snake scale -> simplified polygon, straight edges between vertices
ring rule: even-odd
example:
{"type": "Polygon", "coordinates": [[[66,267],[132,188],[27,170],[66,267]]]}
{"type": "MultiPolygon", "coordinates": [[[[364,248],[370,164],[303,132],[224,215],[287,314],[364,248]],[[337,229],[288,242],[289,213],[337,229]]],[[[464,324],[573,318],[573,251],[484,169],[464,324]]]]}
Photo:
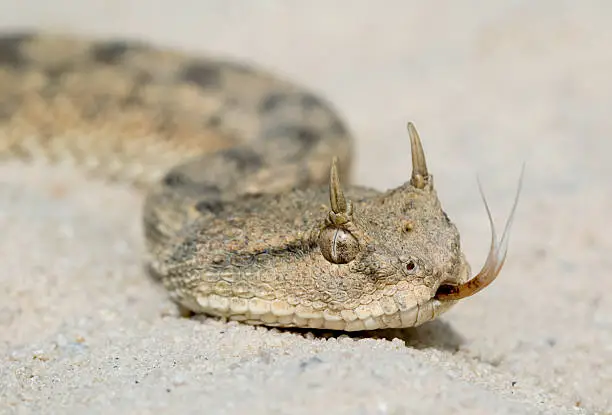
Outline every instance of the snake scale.
{"type": "Polygon", "coordinates": [[[213,58],[195,57],[133,41],[98,40],[30,33],[0,35],[0,157],[75,163],[89,174],[130,183],[146,192],[143,214],[148,270],[162,282],[172,299],[185,310],[266,326],[321,328],[350,331],[417,326],[438,316],[461,299],[476,293],[495,279],[504,262],[513,209],[502,238],[498,240],[493,227],[491,248],[483,269],[474,277],[460,247],[459,232],[440,206],[417,130],[409,123],[413,171],[407,183],[386,192],[341,183],[349,177],[353,141],[347,128],[328,101],[296,85],[248,65],[213,58]]]}

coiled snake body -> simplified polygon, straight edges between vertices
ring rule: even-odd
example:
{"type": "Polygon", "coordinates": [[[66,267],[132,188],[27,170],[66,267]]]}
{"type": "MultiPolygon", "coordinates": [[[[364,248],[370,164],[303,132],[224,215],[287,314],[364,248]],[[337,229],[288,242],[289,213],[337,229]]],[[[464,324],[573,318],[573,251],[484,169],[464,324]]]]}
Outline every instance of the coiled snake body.
{"type": "Polygon", "coordinates": [[[470,280],[470,268],[461,252],[459,233],[440,206],[417,132],[410,123],[408,128],[412,146],[413,173],[408,183],[383,193],[357,186],[341,186],[340,179],[348,177],[352,140],[345,126],[328,103],[304,89],[249,66],[213,59],[195,58],[138,43],[82,40],[70,37],[27,34],[0,36],[0,157],[72,161],[90,173],[128,182],[147,191],[143,214],[148,268],[165,285],[172,299],[188,310],[250,323],[273,326],[323,328],[348,331],[419,325],[440,315],[459,300],[480,290],[496,277],[504,261],[507,245],[507,231],[499,242],[493,234],[490,254],[481,272],[470,280]]]}

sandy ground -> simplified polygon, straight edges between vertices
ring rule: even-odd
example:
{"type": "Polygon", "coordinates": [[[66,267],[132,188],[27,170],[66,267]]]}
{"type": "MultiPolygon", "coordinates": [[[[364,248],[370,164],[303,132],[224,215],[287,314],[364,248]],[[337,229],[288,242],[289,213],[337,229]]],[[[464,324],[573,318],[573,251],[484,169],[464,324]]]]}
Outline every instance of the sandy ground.
{"type": "Polygon", "coordinates": [[[195,51],[208,51],[255,61],[324,93],[339,108],[359,140],[354,181],[384,189],[406,180],[410,169],[405,122],[411,118],[420,130],[443,205],[462,231],[464,248],[475,269],[482,265],[489,243],[488,225],[475,180],[479,174],[499,225],[510,208],[522,162],[528,165],[508,262],[499,280],[481,294],[460,304],[439,320],[415,329],[382,333],[382,337],[332,337],[256,328],[206,319],[180,319],[160,288],[141,271],[140,197],[127,188],[85,179],[72,169],[4,162],[0,166],[0,413],[211,413],[296,414],[320,411],[336,414],[551,414],[612,412],[612,257],[611,209],[612,137],[612,3],[603,1],[410,2],[406,1],[184,1],[43,1],[0,2],[0,30],[27,27],[100,35],[126,35],[195,51]]]}

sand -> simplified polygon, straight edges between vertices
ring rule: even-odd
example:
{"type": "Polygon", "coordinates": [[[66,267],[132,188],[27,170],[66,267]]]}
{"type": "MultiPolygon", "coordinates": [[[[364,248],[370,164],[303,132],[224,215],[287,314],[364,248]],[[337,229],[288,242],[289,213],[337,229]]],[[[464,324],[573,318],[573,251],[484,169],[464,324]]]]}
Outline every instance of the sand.
{"type": "Polygon", "coordinates": [[[358,140],[354,181],[384,190],[407,180],[410,169],[406,120],[417,123],[443,205],[462,232],[464,250],[477,270],[488,250],[489,232],[475,177],[480,176],[499,227],[511,207],[522,163],[526,162],[526,175],[506,265],[499,279],[484,292],[456,306],[442,318],[419,328],[354,336],[332,336],[251,327],[204,318],[181,319],[161,289],[141,269],[140,195],[126,187],[84,178],[72,167],[0,163],[0,413],[125,413],[296,414],[322,412],[337,414],[570,414],[612,412],[612,282],[609,270],[612,264],[612,184],[612,76],[612,3],[541,1],[478,2],[336,1],[287,2],[189,1],[158,2],[132,1],[30,1],[0,3],[0,29],[34,28],[103,36],[120,35],[145,39],[199,53],[208,52],[253,61],[305,84],[329,98],[344,116],[358,140]]]}

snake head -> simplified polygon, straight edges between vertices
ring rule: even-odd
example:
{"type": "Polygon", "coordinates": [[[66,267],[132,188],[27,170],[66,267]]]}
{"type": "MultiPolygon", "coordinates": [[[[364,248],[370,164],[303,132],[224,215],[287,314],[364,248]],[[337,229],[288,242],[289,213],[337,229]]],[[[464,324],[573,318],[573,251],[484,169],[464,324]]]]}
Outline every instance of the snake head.
{"type": "Polygon", "coordinates": [[[433,185],[433,177],[428,170],[421,140],[413,124],[408,123],[412,160],[412,173],[409,181],[399,187],[370,198],[356,199],[354,203],[345,194],[341,187],[338,175],[337,158],[332,161],[329,189],[331,209],[318,236],[318,245],[322,255],[331,265],[335,273],[343,276],[350,298],[362,306],[376,318],[371,328],[416,326],[434,318],[449,308],[459,300],[473,295],[494,281],[502,269],[507,254],[509,234],[518,199],[518,193],[501,239],[498,239],[487,202],[483,199],[491,228],[491,245],[485,264],[475,276],[471,277],[470,267],[461,250],[459,232],[442,208],[433,185]]]}

